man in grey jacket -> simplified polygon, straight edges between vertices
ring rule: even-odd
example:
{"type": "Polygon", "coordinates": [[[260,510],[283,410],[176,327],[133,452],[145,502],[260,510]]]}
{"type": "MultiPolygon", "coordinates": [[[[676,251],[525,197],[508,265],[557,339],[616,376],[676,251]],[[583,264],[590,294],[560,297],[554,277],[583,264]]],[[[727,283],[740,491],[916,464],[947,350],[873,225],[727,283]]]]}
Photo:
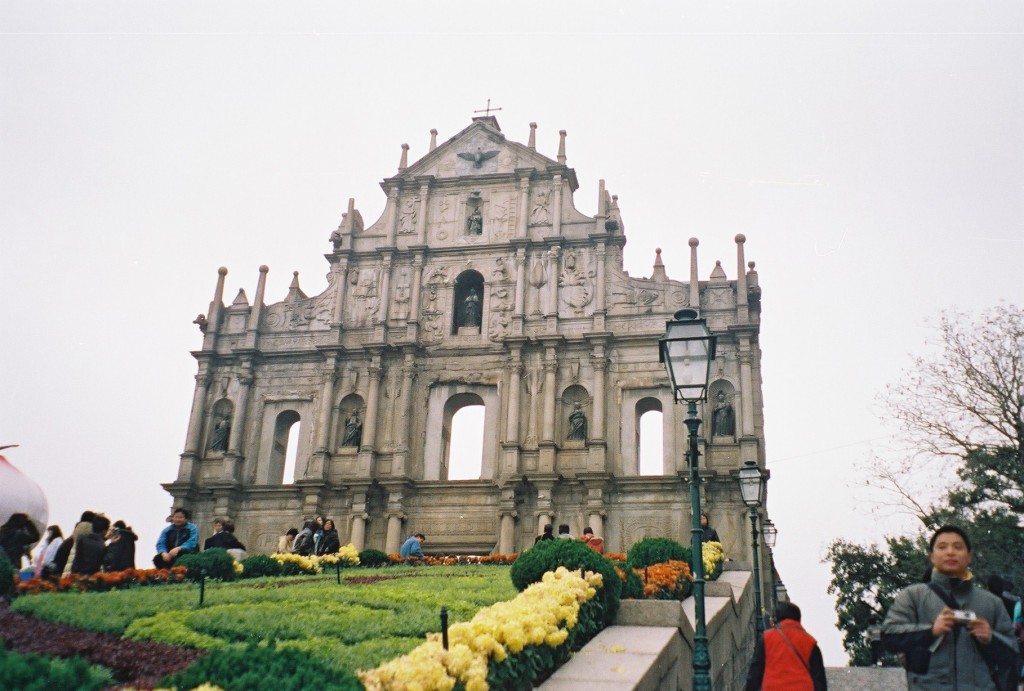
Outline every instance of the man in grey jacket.
{"type": "Polygon", "coordinates": [[[999,599],[976,585],[969,567],[973,557],[970,540],[963,530],[954,526],[943,526],[931,537],[929,557],[933,567],[930,583],[915,583],[898,594],[883,623],[883,642],[888,649],[906,655],[909,691],[999,691],[986,658],[993,660],[1001,653],[1012,655],[1015,648],[1012,625],[999,599]]]}

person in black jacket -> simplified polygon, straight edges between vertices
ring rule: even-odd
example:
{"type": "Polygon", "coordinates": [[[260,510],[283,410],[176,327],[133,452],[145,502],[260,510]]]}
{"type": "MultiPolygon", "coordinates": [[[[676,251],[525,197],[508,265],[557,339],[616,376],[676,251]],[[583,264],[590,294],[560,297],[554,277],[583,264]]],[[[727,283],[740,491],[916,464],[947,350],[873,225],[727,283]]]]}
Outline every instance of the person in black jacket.
{"type": "Polygon", "coordinates": [[[109,542],[103,564],[103,571],[108,572],[122,571],[135,568],[135,546],[138,536],[121,520],[117,520],[108,535],[109,542]]]}
{"type": "Polygon", "coordinates": [[[235,526],[232,520],[226,519],[222,523],[222,530],[207,538],[204,543],[204,550],[212,548],[221,548],[227,550],[235,549],[245,551],[245,546],[237,538],[234,534],[235,526]]]}
{"type": "Polygon", "coordinates": [[[76,540],[75,553],[71,570],[72,574],[87,576],[92,575],[100,571],[106,555],[106,545],[105,536],[110,527],[110,520],[105,516],[98,514],[92,520],[92,532],[76,540]]]}
{"type": "Polygon", "coordinates": [[[324,520],[323,528],[324,532],[323,536],[319,542],[317,553],[319,555],[334,554],[338,552],[340,548],[340,539],[333,520],[328,518],[324,520]]]}
{"type": "Polygon", "coordinates": [[[38,542],[40,538],[39,531],[26,513],[13,513],[0,529],[0,551],[16,569],[20,570],[23,557],[29,556],[31,546],[38,542]]]}

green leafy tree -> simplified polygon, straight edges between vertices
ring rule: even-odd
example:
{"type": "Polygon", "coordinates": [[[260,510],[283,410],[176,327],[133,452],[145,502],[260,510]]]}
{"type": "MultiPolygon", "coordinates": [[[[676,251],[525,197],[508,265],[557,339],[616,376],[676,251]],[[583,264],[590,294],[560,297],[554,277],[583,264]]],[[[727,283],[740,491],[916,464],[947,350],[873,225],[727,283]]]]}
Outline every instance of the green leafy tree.
{"type": "Polygon", "coordinates": [[[927,568],[927,543],[924,538],[886,537],[884,549],[874,545],[863,546],[840,539],[831,542],[824,561],[831,564],[832,578],[828,587],[828,593],[836,596],[837,625],[844,633],[843,644],[850,657],[850,665],[865,666],[871,663],[870,651],[865,634],[873,615],[880,622],[898,592],[909,584],[920,580],[927,568]]]}
{"type": "MultiPolygon", "coordinates": [[[[900,381],[889,386],[881,398],[892,420],[899,426],[897,437],[905,452],[900,460],[879,459],[869,473],[897,498],[896,503],[919,519],[924,536],[943,524],[961,525],[973,539],[975,573],[984,576],[997,574],[1011,580],[1019,590],[1024,587],[1024,532],[1021,521],[1024,516],[1024,310],[1012,305],[1002,305],[972,317],[956,311],[943,312],[937,326],[937,338],[929,355],[916,357],[900,381]]],[[[872,614],[883,616],[898,589],[921,577],[927,566],[927,545],[923,538],[886,537],[886,548],[866,547],[839,540],[831,544],[826,557],[833,571],[829,591],[837,596],[838,623],[853,664],[867,664],[869,652],[863,635],[872,614]]]]}

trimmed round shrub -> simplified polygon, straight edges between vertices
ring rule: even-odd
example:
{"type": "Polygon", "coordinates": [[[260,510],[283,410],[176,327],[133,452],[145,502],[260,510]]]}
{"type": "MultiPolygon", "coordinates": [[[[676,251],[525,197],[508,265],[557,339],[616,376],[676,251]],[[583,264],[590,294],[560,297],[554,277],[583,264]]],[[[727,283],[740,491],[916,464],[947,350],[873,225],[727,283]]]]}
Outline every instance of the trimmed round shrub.
{"type": "Polygon", "coordinates": [[[234,568],[235,560],[222,548],[212,548],[201,553],[184,555],[175,561],[175,566],[182,566],[188,569],[187,577],[191,580],[198,581],[203,574],[207,578],[229,581],[234,579],[236,575],[234,568]]]}
{"type": "Polygon", "coordinates": [[[191,689],[208,682],[227,691],[303,691],[307,689],[321,689],[339,691],[362,691],[363,686],[351,672],[328,669],[302,652],[287,648],[278,648],[272,641],[269,645],[250,644],[245,647],[235,646],[219,649],[205,656],[183,671],[161,680],[160,687],[191,689]]]}
{"type": "Polygon", "coordinates": [[[0,550],[0,598],[10,597],[15,591],[15,569],[4,553],[0,550]]]}
{"type": "Polygon", "coordinates": [[[603,586],[588,604],[594,603],[598,609],[593,613],[598,626],[597,631],[612,622],[618,610],[621,590],[621,581],[612,562],[590,548],[580,540],[568,539],[556,539],[548,541],[542,541],[530,549],[521,553],[513,564],[510,572],[513,583],[518,590],[522,591],[531,584],[540,581],[545,573],[563,566],[571,570],[580,570],[600,573],[603,578],[603,586]]]}
{"type": "Polygon", "coordinates": [[[385,552],[374,549],[366,549],[358,553],[360,566],[369,567],[379,567],[389,564],[389,557],[385,552]]]}
{"type": "Polygon", "coordinates": [[[242,562],[243,566],[243,578],[253,578],[269,576],[277,576],[281,574],[281,565],[274,559],[266,555],[255,555],[246,559],[242,562]]]}
{"type": "Polygon", "coordinates": [[[682,561],[692,564],[692,550],[669,538],[651,537],[642,540],[631,547],[627,554],[627,567],[639,569],[672,560],[682,561]]]}

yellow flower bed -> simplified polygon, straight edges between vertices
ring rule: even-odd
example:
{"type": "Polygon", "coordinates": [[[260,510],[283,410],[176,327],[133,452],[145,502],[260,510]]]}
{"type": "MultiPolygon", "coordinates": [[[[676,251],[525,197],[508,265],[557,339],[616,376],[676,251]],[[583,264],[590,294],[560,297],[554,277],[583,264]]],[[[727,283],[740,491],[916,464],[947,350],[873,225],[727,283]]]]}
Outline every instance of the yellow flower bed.
{"type": "Polygon", "coordinates": [[[351,543],[340,548],[338,552],[319,556],[314,555],[306,556],[290,553],[274,553],[269,556],[282,565],[290,563],[295,564],[303,571],[310,573],[320,573],[325,565],[334,565],[339,562],[346,566],[355,566],[359,564],[358,551],[351,543]]]}
{"type": "Polygon", "coordinates": [[[443,650],[440,634],[428,634],[428,641],[405,655],[385,663],[372,670],[359,672],[358,676],[369,691],[425,691],[431,689],[450,691],[458,683],[464,684],[466,691],[484,691],[489,688],[486,680],[489,661],[503,662],[509,653],[517,654],[529,645],[558,647],[565,642],[571,629],[576,625],[581,604],[593,598],[602,583],[602,576],[588,572],[584,574],[560,567],[555,571],[546,573],[541,582],[531,585],[515,598],[480,610],[470,621],[456,624],[449,628],[449,650],[443,650]]]}

